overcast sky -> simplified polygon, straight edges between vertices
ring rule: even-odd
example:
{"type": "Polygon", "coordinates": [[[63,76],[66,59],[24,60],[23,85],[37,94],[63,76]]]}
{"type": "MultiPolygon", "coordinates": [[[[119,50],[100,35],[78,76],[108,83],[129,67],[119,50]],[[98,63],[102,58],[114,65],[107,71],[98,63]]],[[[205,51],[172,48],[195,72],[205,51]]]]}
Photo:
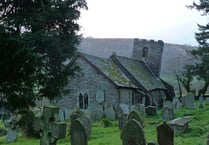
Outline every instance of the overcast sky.
{"type": "Polygon", "coordinates": [[[182,44],[197,45],[197,43],[194,37],[194,33],[198,31],[197,23],[201,24],[205,24],[208,19],[200,15],[200,12],[186,8],[186,5],[192,4],[193,0],[86,0],[88,4],[88,11],[82,11],[81,17],[78,23],[82,26],[81,31],[84,37],[105,38],[136,38],[162,40],[165,42],[182,44]]]}

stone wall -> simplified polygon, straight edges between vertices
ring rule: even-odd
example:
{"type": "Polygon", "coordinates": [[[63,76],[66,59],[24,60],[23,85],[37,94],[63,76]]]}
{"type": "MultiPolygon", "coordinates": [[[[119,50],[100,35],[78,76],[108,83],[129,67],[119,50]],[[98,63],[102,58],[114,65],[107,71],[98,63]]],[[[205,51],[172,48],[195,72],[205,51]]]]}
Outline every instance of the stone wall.
{"type": "Polygon", "coordinates": [[[82,58],[78,57],[76,61],[77,65],[81,66],[80,67],[80,73],[79,71],[75,78],[69,78],[69,84],[65,87],[70,89],[71,91],[70,95],[64,96],[62,97],[57,100],[57,104],[60,108],[61,110],[72,109],[77,106],[79,106],[79,95],[80,93],[84,94],[87,93],[88,95],[88,101],[89,105],[94,104],[95,106],[98,102],[96,100],[96,94],[98,90],[102,91],[103,90],[102,94],[104,94],[104,101],[99,104],[105,105],[103,104],[110,104],[114,105],[115,102],[118,102],[119,98],[119,96],[117,88],[107,79],[99,72],[82,58]]]}
{"type": "Polygon", "coordinates": [[[136,39],[134,40],[132,58],[136,59],[145,60],[153,72],[158,76],[160,75],[161,64],[163,49],[164,45],[163,41],[159,40],[159,41],[150,40],[141,39],[143,40],[136,39]],[[146,48],[147,48],[147,51],[145,56],[143,56],[143,49],[146,48]]]}

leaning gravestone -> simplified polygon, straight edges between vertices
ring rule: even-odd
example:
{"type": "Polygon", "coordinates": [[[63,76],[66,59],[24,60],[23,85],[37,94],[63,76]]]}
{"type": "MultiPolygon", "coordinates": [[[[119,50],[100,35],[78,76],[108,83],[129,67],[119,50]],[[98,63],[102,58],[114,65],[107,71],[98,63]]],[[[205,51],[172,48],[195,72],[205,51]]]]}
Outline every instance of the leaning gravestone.
{"type": "Polygon", "coordinates": [[[173,145],[174,143],[174,133],[172,129],[165,123],[167,122],[162,122],[164,123],[156,127],[157,131],[157,138],[159,145],[173,145]]]}
{"type": "Polygon", "coordinates": [[[157,115],[157,108],[154,106],[147,106],[145,109],[146,114],[149,116],[153,116],[157,115]]]}
{"type": "Polygon", "coordinates": [[[84,127],[86,132],[87,138],[88,139],[90,139],[92,126],[92,123],[90,119],[84,115],[81,115],[79,119],[78,119],[84,127]]]}
{"type": "Polygon", "coordinates": [[[120,115],[118,119],[119,129],[122,129],[125,125],[127,122],[127,118],[128,114],[124,113],[120,115]]]}
{"type": "Polygon", "coordinates": [[[16,141],[17,139],[18,134],[16,130],[11,128],[9,128],[9,129],[6,136],[6,142],[8,143],[16,141]]]}
{"type": "Polygon", "coordinates": [[[44,106],[43,111],[43,113],[41,117],[39,118],[35,118],[34,122],[33,123],[34,130],[39,132],[41,138],[40,143],[40,145],[56,145],[56,141],[59,139],[64,138],[66,133],[66,123],[62,122],[59,122],[59,107],[55,106],[44,106]]]}
{"type": "Polygon", "coordinates": [[[121,135],[121,140],[122,138],[123,145],[146,145],[145,137],[143,129],[140,123],[134,119],[130,120],[129,120],[127,124],[123,127],[121,135]]]}
{"type": "Polygon", "coordinates": [[[172,109],[168,107],[165,107],[163,108],[161,114],[162,112],[162,119],[166,120],[170,120],[174,118],[174,113],[173,109],[172,109]]]}
{"type": "Polygon", "coordinates": [[[71,145],[86,145],[88,144],[87,139],[87,135],[84,127],[80,121],[78,120],[74,120],[71,125],[70,127],[70,131],[71,145]]]}
{"type": "Polygon", "coordinates": [[[142,128],[144,123],[143,119],[140,114],[133,110],[133,111],[130,112],[127,117],[127,121],[132,120],[130,119],[134,119],[139,122],[142,126],[142,128]]]}
{"type": "Polygon", "coordinates": [[[185,103],[184,101],[185,104],[184,105],[186,108],[193,109],[195,108],[195,101],[194,94],[191,92],[189,92],[185,97],[184,99],[185,103]]]}

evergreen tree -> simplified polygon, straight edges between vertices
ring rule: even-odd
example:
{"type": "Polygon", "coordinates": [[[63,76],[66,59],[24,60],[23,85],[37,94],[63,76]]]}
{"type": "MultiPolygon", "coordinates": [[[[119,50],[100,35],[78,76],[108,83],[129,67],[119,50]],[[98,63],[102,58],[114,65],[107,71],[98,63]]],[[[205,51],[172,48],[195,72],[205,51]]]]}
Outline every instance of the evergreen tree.
{"type": "Polygon", "coordinates": [[[81,36],[77,33],[80,27],[77,22],[80,16],[80,9],[87,9],[87,5],[85,0],[1,0],[0,3],[0,105],[13,112],[20,113],[26,111],[31,106],[35,106],[35,99],[45,97],[52,98],[61,95],[68,90],[64,91],[64,86],[68,83],[67,76],[72,75],[76,68],[76,66],[70,67],[64,63],[72,58],[79,43],[81,36]]]}
{"type": "MultiPolygon", "coordinates": [[[[195,34],[196,39],[199,44],[199,45],[198,49],[195,49],[191,51],[191,54],[197,57],[199,61],[199,62],[194,65],[194,70],[195,74],[200,78],[198,79],[202,79],[205,81],[205,85],[200,91],[199,89],[198,96],[202,95],[200,94],[205,94],[209,85],[209,21],[207,24],[203,25],[198,25],[199,29],[199,32],[195,34]]],[[[208,17],[209,13],[209,1],[207,0],[199,0],[198,4],[194,2],[192,6],[189,7],[194,8],[198,10],[199,11],[201,11],[203,16],[208,17]]]]}

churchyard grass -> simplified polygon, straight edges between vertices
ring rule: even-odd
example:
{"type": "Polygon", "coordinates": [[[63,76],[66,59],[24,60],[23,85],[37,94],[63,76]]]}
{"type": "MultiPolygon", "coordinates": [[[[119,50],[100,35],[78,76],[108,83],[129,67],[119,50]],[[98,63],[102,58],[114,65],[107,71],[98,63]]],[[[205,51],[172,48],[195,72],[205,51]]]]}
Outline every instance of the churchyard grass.
{"type": "MultiPolygon", "coordinates": [[[[196,145],[201,145],[206,144],[207,138],[208,133],[209,135],[209,105],[204,104],[204,108],[198,108],[199,104],[197,101],[195,109],[186,109],[182,107],[174,111],[175,117],[180,117],[189,116],[189,127],[187,131],[183,133],[181,133],[175,132],[174,137],[174,144],[177,145],[189,145],[187,144],[196,145]]],[[[118,127],[118,123],[117,121],[111,122],[111,124],[107,127],[104,126],[103,122],[99,121],[101,122],[95,122],[93,125],[91,137],[89,141],[88,140],[88,145],[121,145],[122,143],[120,137],[120,132],[121,132],[118,127]]],[[[157,111],[158,115],[154,117],[146,117],[145,121],[144,130],[147,142],[152,140],[156,142],[156,126],[162,122],[161,115],[160,111],[157,111]]],[[[39,139],[31,138],[25,138],[20,135],[19,134],[18,140],[15,142],[9,144],[14,145],[35,145],[39,144],[40,140],[39,139]]],[[[62,139],[58,140],[57,145],[70,145],[69,129],[67,129],[67,134],[65,139],[62,139]]],[[[0,137],[0,144],[3,145],[7,145],[5,141],[5,137],[0,137]]],[[[2,128],[2,122],[0,125],[2,128]]]]}

